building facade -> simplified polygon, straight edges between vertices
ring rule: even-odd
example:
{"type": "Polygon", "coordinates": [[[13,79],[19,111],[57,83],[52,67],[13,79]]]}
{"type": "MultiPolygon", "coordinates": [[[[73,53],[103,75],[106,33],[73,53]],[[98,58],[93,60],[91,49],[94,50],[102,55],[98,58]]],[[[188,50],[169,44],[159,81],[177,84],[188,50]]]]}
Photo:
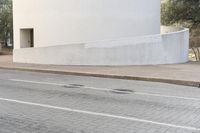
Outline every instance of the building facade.
{"type": "MultiPolygon", "coordinates": [[[[171,53],[162,53],[165,51],[169,51],[164,44],[164,40],[163,35],[160,34],[160,0],[90,0],[59,0],[55,1],[51,0],[13,0],[14,32],[14,61],[17,62],[32,63],[47,64],[70,65],[132,65],[155,64],[178,63],[187,61],[186,57],[188,46],[187,30],[181,30],[185,33],[181,36],[182,42],[181,50],[179,55],[175,55],[175,57],[171,57],[171,53]]],[[[180,35],[178,36],[180,40],[180,35]]]]}

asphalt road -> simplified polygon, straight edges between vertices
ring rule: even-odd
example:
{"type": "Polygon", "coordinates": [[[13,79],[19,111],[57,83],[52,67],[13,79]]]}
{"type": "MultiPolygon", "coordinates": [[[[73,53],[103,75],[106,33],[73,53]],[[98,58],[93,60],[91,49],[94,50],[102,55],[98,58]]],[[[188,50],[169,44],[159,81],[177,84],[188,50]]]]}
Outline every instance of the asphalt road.
{"type": "Polygon", "coordinates": [[[0,133],[200,133],[200,88],[189,87],[147,82],[100,78],[50,74],[4,70],[0,70],[0,133]]]}

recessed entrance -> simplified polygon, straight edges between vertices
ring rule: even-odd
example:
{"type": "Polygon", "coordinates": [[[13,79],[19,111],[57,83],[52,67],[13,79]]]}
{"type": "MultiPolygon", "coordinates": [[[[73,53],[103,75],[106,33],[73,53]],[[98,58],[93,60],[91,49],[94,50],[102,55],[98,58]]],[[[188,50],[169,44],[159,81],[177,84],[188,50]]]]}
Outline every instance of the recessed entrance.
{"type": "Polygon", "coordinates": [[[32,28],[28,29],[20,29],[20,47],[23,48],[27,48],[34,47],[34,29],[30,29],[32,28]]]}

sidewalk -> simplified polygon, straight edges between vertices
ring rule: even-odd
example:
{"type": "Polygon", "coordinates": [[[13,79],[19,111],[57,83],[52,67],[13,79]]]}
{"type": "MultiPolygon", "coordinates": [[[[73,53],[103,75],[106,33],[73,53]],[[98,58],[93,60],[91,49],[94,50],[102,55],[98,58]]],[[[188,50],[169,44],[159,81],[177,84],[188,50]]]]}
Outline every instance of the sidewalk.
{"type": "Polygon", "coordinates": [[[7,69],[18,70],[27,71],[42,72],[46,73],[67,74],[71,75],[90,76],[99,77],[124,79],[135,80],[147,81],[158,82],[169,83],[174,84],[191,86],[200,87],[200,62],[191,62],[183,64],[168,65],[144,66],[112,66],[114,67],[106,66],[67,66],[47,65],[29,64],[17,63],[13,63],[12,60],[12,56],[10,55],[0,55],[0,68],[3,69],[7,69]]]}

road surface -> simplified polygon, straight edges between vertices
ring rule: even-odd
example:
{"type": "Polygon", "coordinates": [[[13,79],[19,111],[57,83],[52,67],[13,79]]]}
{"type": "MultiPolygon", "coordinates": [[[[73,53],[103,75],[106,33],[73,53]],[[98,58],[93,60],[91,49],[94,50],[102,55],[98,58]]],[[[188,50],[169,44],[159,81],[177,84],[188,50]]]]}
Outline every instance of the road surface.
{"type": "Polygon", "coordinates": [[[173,85],[158,83],[112,79],[63,75],[28,72],[24,72],[9,70],[0,70],[0,133],[200,133],[200,88],[173,85]]]}

